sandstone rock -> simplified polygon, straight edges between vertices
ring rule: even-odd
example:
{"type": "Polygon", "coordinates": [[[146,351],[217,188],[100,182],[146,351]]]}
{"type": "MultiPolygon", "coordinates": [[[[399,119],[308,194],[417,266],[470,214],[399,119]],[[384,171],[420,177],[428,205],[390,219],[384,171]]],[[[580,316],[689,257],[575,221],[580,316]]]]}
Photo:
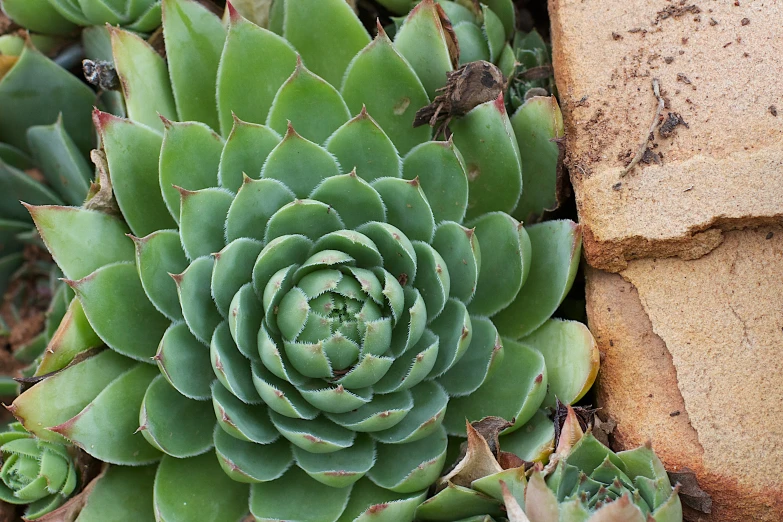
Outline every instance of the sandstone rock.
{"type": "Polygon", "coordinates": [[[713,499],[711,515],[688,511],[689,519],[704,522],[778,522],[783,520],[783,363],[783,227],[767,227],[751,230],[726,232],[722,245],[698,260],[685,261],[677,258],[633,260],[620,275],[587,269],[587,294],[589,325],[603,355],[598,384],[598,404],[617,424],[613,439],[617,448],[630,448],[650,440],[669,470],[693,469],[700,485],[713,499]]]}
{"type": "Polygon", "coordinates": [[[590,265],[618,272],[633,258],[678,256],[687,260],[699,257],[719,245],[726,230],[783,223],[783,82],[783,23],[782,2],[689,0],[685,2],[637,0],[550,0],[555,73],[565,122],[569,168],[584,229],[585,253],[590,265]],[[688,124],[656,130],[647,157],[649,165],[641,163],[624,177],[620,176],[649,131],[658,104],[650,83],[658,78],[666,105],[660,119],[679,116],[688,124]]]}

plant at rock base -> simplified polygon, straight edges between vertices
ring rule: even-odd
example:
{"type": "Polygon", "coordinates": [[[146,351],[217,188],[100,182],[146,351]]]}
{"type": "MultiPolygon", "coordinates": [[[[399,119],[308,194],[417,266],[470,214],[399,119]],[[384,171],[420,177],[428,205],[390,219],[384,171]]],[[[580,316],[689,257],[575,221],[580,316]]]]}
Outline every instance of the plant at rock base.
{"type": "Polygon", "coordinates": [[[562,429],[557,450],[546,467],[536,464],[531,474],[526,472],[524,464],[516,454],[502,451],[503,443],[496,433],[509,424],[501,419],[488,418],[469,426],[467,449],[463,457],[452,470],[438,481],[438,493],[418,507],[416,520],[462,522],[499,520],[513,522],[682,522],[683,516],[677,487],[673,488],[662,464],[649,445],[615,454],[596,439],[590,432],[584,433],[572,408],[568,406],[568,414],[562,429]]]}
{"type": "Polygon", "coordinates": [[[540,34],[535,29],[528,33],[517,32],[514,36],[512,46],[515,63],[513,70],[509,75],[508,102],[512,110],[519,108],[532,96],[546,96],[555,93],[554,71],[552,67],[551,48],[544,41],[540,34]]]}
{"type": "Polygon", "coordinates": [[[75,490],[79,482],[78,473],[66,445],[38,440],[32,436],[18,423],[12,423],[6,432],[0,433],[0,453],[2,453],[2,468],[0,468],[0,500],[13,504],[26,504],[25,520],[34,520],[52,511],[64,503],[75,490]]]}
{"type": "Polygon", "coordinates": [[[583,324],[550,319],[571,286],[580,254],[580,227],[567,220],[524,227],[510,215],[519,200],[522,181],[518,145],[502,97],[482,103],[452,123],[453,141],[431,141],[430,127],[411,128],[416,111],[431,101],[417,70],[453,69],[441,24],[419,25],[397,37],[417,54],[435,34],[444,45],[428,49],[429,64],[412,60],[381,31],[373,41],[344,0],[286,0],[277,33],[259,28],[232,11],[227,26],[200,5],[190,0],[163,1],[167,63],[137,35],[112,29],[115,62],[123,84],[128,120],[96,111],[95,118],[111,180],[94,197],[119,213],[56,205],[28,206],[40,233],[77,295],[56,335],[65,342],[48,350],[37,373],[63,370],[42,380],[15,400],[10,410],[39,437],[51,441],[69,440],[117,470],[111,487],[95,488],[88,502],[109,506],[129,490],[140,500],[121,514],[132,520],[239,520],[249,512],[258,520],[410,520],[446,462],[448,449],[466,435],[464,422],[492,415],[515,419],[502,436],[526,441],[526,425],[558,396],[571,402],[584,395],[597,374],[597,348],[583,324]],[[109,348],[89,353],[96,336],[109,348]],[[65,396],[68,403],[52,408],[53,398],[65,396]]]}
{"type": "Polygon", "coordinates": [[[590,432],[583,432],[571,407],[563,428],[557,450],[544,470],[536,469],[530,477],[525,496],[525,511],[530,522],[681,522],[683,515],[677,487],[673,488],[663,465],[649,445],[626,451],[615,453],[598,441],[590,432]]]}

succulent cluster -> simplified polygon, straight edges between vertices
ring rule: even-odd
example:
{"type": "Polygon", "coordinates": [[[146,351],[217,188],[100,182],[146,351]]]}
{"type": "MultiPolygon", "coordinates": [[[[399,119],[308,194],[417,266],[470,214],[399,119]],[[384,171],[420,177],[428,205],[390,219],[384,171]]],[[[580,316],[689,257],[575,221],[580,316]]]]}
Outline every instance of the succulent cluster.
{"type": "Polygon", "coordinates": [[[66,446],[62,444],[42,441],[33,437],[18,423],[12,423],[6,432],[0,433],[0,452],[2,456],[2,468],[0,468],[0,500],[13,504],[27,504],[25,515],[26,520],[34,520],[62,505],[76,489],[79,481],[78,473],[66,446]]]}
{"type": "Polygon", "coordinates": [[[662,464],[649,445],[632,450],[615,453],[598,441],[590,431],[584,432],[573,409],[568,406],[557,449],[545,468],[538,462],[532,467],[519,457],[519,451],[507,452],[509,448],[497,434],[510,423],[498,418],[487,418],[468,426],[468,438],[465,452],[452,470],[438,481],[436,494],[419,506],[416,515],[420,521],[456,521],[567,522],[680,522],[683,515],[677,487],[673,488],[662,464]]]}

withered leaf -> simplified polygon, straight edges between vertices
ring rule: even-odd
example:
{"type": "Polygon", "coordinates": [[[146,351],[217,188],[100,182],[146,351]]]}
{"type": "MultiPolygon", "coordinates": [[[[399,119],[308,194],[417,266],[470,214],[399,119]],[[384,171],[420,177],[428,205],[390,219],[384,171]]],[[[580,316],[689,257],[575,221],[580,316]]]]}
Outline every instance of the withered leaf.
{"type": "Polygon", "coordinates": [[[712,500],[709,494],[702,490],[699,485],[694,471],[686,467],[684,467],[677,471],[669,471],[668,474],[671,482],[679,485],[679,490],[680,498],[683,504],[701,513],[707,514],[711,513],[712,500]]]}
{"type": "Polygon", "coordinates": [[[447,126],[451,118],[462,116],[480,104],[497,99],[501,96],[505,88],[506,81],[501,71],[494,65],[485,61],[475,61],[464,65],[458,69],[447,73],[447,84],[438,90],[440,94],[428,105],[418,110],[412,126],[416,127],[427,124],[434,128],[439,122],[443,122],[436,135],[447,126]]]}
{"type": "Polygon", "coordinates": [[[107,159],[105,153],[101,150],[91,150],[91,159],[96,167],[96,181],[91,183],[88,193],[84,208],[97,211],[116,216],[121,216],[121,213],[113,194],[113,190],[109,172],[107,159]]]}
{"type": "Polygon", "coordinates": [[[439,490],[446,486],[449,482],[458,486],[469,487],[473,481],[499,472],[503,470],[497,461],[487,442],[471,424],[466,422],[467,436],[468,441],[465,457],[455,466],[453,470],[439,479],[437,485],[439,490]]]}

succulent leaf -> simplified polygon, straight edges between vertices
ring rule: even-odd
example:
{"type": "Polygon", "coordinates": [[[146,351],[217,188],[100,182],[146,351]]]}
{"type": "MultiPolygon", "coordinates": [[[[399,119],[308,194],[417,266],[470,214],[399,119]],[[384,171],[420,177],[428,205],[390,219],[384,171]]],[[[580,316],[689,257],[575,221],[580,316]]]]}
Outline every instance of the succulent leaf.
{"type": "Polygon", "coordinates": [[[533,225],[527,228],[532,252],[529,274],[525,284],[511,304],[494,318],[495,323],[502,335],[506,335],[516,339],[526,336],[542,325],[554,312],[563,300],[573,284],[581,253],[581,229],[579,225],[568,220],[558,220],[533,225]]]}

